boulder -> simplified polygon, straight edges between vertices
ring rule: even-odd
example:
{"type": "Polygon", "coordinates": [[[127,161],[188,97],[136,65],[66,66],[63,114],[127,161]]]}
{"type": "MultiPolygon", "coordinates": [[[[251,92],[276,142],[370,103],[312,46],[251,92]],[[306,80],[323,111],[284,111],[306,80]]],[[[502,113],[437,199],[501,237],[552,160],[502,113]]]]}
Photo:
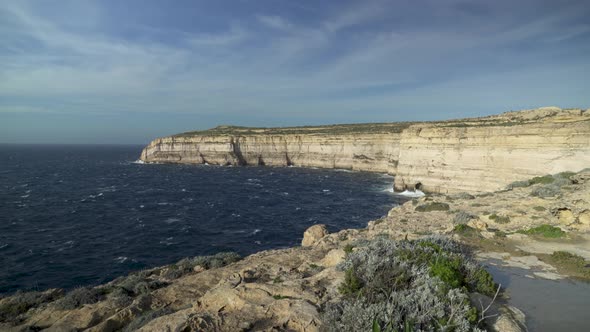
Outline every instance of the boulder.
{"type": "Polygon", "coordinates": [[[346,254],[343,249],[332,249],[334,250],[330,250],[322,260],[321,264],[325,267],[331,267],[335,266],[341,262],[344,258],[346,254]]]}
{"type": "Polygon", "coordinates": [[[305,247],[314,245],[315,243],[325,236],[329,234],[328,233],[326,226],[322,224],[317,224],[319,225],[314,225],[308,228],[304,233],[302,243],[301,245],[305,247]]]}
{"type": "Polygon", "coordinates": [[[582,224],[588,226],[590,226],[590,210],[585,210],[580,213],[578,217],[578,221],[582,224]]]}

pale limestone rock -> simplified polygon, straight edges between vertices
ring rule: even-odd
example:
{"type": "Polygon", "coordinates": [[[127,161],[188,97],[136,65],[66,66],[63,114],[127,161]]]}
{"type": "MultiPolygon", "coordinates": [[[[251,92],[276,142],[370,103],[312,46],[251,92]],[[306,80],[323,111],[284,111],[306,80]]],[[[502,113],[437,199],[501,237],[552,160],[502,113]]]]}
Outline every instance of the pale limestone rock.
{"type": "Polygon", "coordinates": [[[492,327],[494,331],[499,332],[516,332],[527,331],[525,324],[525,316],[523,312],[516,308],[511,306],[505,306],[499,309],[500,314],[497,318],[492,327]]]}
{"type": "Polygon", "coordinates": [[[590,226],[590,210],[585,210],[581,212],[578,217],[578,221],[583,225],[588,226],[590,226]]]}
{"type": "Polygon", "coordinates": [[[321,239],[328,234],[328,232],[326,226],[322,224],[317,224],[319,225],[314,225],[308,228],[304,233],[303,239],[301,245],[305,247],[314,245],[317,242],[321,239]]]}
{"type": "Polygon", "coordinates": [[[560,223],[565,225],[569,225],[575,223],[576,219],[574,215],[571,210],[567,209],[560,209],[558,212],[558,218],[560,223]]]}
{"type": "Polygon", "coordinates": [[[487,223],[479,219],[472,219],[466,224],[469,226],[476,229],[481,230],[487,230],[488,226],[487,223]]]}
{"type": "Polygon", "coordinates": [[[345,254],[344,250],[340,249],[332,249],[334,250],[330,250],[322,260],[322,265],[326,267],[331,267],[335,266],[341,262],[344,258],[346,254],[345,254]]]}

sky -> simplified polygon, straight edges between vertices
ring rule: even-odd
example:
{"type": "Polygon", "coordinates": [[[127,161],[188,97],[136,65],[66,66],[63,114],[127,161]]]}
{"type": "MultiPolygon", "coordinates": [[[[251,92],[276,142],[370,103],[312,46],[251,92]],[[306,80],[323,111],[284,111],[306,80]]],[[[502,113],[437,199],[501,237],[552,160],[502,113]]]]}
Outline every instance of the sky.
{"type": "Polygon", "coordinates": [[[372,1],[242,0],[159,0],[36,0],[0,0],[0,143],[101,143],[144,144],[157,137],[220,125],[279,126],[433,120],[479,116],[544,106],[590,108],[590,3],[586,0],[459,1],[455,0],[372,1]]]}

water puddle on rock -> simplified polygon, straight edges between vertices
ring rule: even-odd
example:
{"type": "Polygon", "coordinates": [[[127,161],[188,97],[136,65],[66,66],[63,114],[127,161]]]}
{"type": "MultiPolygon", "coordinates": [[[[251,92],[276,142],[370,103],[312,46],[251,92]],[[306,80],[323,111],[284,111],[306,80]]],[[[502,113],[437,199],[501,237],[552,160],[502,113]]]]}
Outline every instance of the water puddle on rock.
{"type": "Polygon", "coordinates": [[[590,331],[590,283],[576,281],[568,279],[550,280],[532,277],[535,270],[504,266],[501,261],[491,259],[484,262],[488,271],[492,274],[497,282],[501,283],[509,298],[508,303],[522,310],[526,315],[526,324],[530,332],[577,331],[590,331]]]}

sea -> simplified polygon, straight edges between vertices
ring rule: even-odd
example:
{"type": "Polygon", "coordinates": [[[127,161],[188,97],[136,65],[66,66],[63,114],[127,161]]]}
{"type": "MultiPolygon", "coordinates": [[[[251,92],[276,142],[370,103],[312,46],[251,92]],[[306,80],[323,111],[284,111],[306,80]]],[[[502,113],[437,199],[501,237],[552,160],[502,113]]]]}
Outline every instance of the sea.
{"type": "Polygon", "coordinates": [[[367,222],[387,214],[388,210],[409,199],[391,192],[393,177],[380,174],[346,171],[289,167],[227,167],[200,165],[144,164],[137,161],[143,146],[111,145],[0,145],[0,294],[24,290],[41,290],[51,288],[71,288],[103,283],[133,271],[173,263],[183,258],[229,251],[247,255],[261,250],[282,248],[299,245],[303,232],[313,224],[325,224],[332,233],[341,229],[366,227],[367,222]]]}

